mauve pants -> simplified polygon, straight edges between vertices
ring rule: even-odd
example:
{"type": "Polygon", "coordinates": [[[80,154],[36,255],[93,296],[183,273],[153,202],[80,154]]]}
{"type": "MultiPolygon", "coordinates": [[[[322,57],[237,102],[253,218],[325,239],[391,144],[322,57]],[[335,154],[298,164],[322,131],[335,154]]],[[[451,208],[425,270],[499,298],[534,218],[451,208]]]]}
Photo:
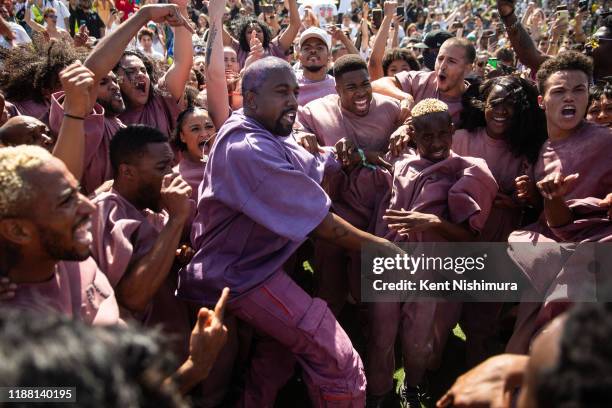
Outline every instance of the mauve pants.
{"type": "Polygon", "coordinates": [[[262,338],[256,345],[241,406],[262,408],[273,407],[277,393],[291,375],[296,361],[301,365],[312,403],[316,407],[363,407],[365,403],[366,380],[362,362],[347,336],[323,300],[309,297],[286,273],[279,271],[260,286],[229,302],[228,308],[233,315],[249,324],[262,338]]]}

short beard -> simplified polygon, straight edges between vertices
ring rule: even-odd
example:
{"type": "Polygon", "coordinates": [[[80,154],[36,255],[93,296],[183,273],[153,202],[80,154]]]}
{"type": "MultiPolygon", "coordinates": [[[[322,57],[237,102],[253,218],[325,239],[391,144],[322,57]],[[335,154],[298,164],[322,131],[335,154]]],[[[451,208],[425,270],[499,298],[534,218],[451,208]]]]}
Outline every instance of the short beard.
{"type": "Polygon", "coordinates": [[[124,109],[120,110],[114,108],[112,102],[97,99],[97,103],[99,104],[104,108],[105,112],[105,116],[109,116],[114,117],[126,112],[126,107],[124,103],[123,108],[124,109]]]}
{"type": "Polygon", "coordinates": [[[39,233],[41,240],[41,244],[49,256],[53,259],[59,261],[85,261],[90,255],[89,251],[85,254],[80,254],[71,248],[62,248],[59,243],[63,241],[60,234],[44,229],[39,229],[39,233]]]}
{"type": "Polygon", "coordinates": [[[312,73],[317,73],[319,72],[327,66],[323,65],[321,66],[312,66],[306,67],[308,66],[303,66],[303,70],[304,69],[312,73]]]}

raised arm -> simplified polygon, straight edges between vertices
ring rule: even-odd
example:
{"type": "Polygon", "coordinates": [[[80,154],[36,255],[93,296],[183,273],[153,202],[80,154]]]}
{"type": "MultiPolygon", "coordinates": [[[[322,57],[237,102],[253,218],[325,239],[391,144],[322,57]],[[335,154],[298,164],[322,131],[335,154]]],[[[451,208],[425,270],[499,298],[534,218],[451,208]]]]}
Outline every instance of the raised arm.
{"type": "Polygon", "coordinates": [[[222,31],[223,45],[233,47],[234,42],[237,42],[230,33],[224,25],[222,27],[222,31]]]}
{"type": "MultiPolygon", "coordinates": [[[[185,86],[189,79],[190,73],[193,63],[193,48],[192,37],[193,31],[190,25],[174,26],[174,60],[172,65],[168,70],[162,79],[166,88],[177,102],[183,97],[185,86]]],[[[186,6],[187,0],[173,0],[178,6],[183,19],[186,23],[189,19],[186,6]]]]}
{"type": "Polygon", "coordinates": [[[96,84],[112,70],[119,60],[130,41],[135,37],[141,27],[149,21],[153,21],[159,23],[164,22],[172,26],[181,26],[190,27],[187,21],[180,12],[178,6],[173,4],[156,4],[144,6],[125,22],[117,27],[112,33],[100,40],[100,41],[85,61],[84,65],[94,73],[96,84]]]}
{"type": "Polygon", "coordinates": [[[59,76],[65,95],[63,104],[64,114],[57,141],[53,150],[53,155],[62,160],[77,180],[81,180],[84,169],[85,135],[84,118],[90,113],[95,101],[95,95],[92,91],[94,84],[94,74],[78,61],[61,71],[59,76]]]}
{"type": "Polygon", "coordinates": [[[507,33],[513,49],[514,49],[520,62],[531,69],[536,71],[539,67],[548,57],[540,52],[527,32],[514,13],[514,0],[497,0],[497,6],[500,15],[506,28],[507,33]]]}
{"type": "Polygon", "coordinates": [[[386,1],[384,4],[384,17],[375,39],[374,43],[368,64],[368,70],[372,81],[380,78],[384,76],[382,62],[386,47],[393,16],[397,6],[397,2],[391,1],[386,1]]]}
{"type": "Polygon", "coordinates": [[[222,21],[225,5],[225,0],[210,0],[208,9],[210,20],[210,26],[206,51],[206,76],[208,79],[207,87],[208,103],[208,111],[217,130],[220,128],[228,117],[230,108],[228,98],[227,82],[225,76],[225,69],[223,47],[221,35],[223,25],[222,21]]]}
{"type": "Polygon", "coordinates": [[[289,50],[294,40],[298,33],[301,26],[301,22],[298,10],[297,1],[295,0],[287,0],[289,8],[289,13],[290,21],[288,26],[286,30],[280,35],[279,40],[279,44],[284,51],[289,50]]]}
{"type": "Polygon", "coordinates": [[[25,15],[24,20],[28,26],[32,28],[34,31],[39,32],[45,32],[46,28],[42,25],[38,23],[31,18],[31,4],[28,4],[25,8],[25,15]]]}
{"type": "Polygon", "coordinates": [[[354,54],[359,55],[359,51],[349,37],[347,37],[343,31],[334,25],[329,27],[329,33],[333,39],[340,42],[344,45],[347,50],[347,54],[354,54]]]}

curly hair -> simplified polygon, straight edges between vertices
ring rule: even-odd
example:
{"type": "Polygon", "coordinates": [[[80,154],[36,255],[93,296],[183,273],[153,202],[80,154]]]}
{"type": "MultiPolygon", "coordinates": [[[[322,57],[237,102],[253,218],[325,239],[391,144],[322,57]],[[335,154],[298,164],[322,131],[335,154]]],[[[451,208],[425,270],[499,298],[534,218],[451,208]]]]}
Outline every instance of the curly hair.
{"type": "Polygon", "coordinates": [[[150,80],[150,87],[149,100],[153,97],[156,92],[159,92],[156,85],[160,78],[160,74],[157,68],[157,64],[150,58],[139,50],[125,50],[122,56],[113,69],[113,72],[117,73],[118,70],[121,66],[121,61],[124,57],[129,56],[133,56],[137,57],[142,61],[144,65],[150,80]]]}
{"type": "Polygon", "coordinates": [[[478,95],[474,96],[465,94],[462,101],[463,109],[461,116],[462,127],[470,132],[474,132],[477,128],[486,127],[485,112],[485,104],[492,90],[497,86],[501,87],[514,97],[514,114],[511,127],[508,132],[506,140],[511,151],[516,157],[525,156],[530,163],[535,163],[538,158],[540,149],[547,138],[547,132],[545,115],[537,103],[538,91],[528,80],[515,76],[501,76],[486,81],[480,85],[478,95]]]}
{"type": "Polygon", "coordinates": [[[244,52],[250,52],[250,47],[248,39],[246,34],[247,30],[250,26],[255,24],[259,26],[263,33],[264,39],[262,45],[264,49],[268,49],[271,39],[272,41],[272,34],[271,30],[268,25],[260,21],[256,18],[251,16],[241,18],[236,22],[235,34],[239,41],[240,47],[244,52]]]}
{"type": "Polygon", "coordinates": [[[420,70],[420,66],[417,60],[414,55],[410,50],[403,48],[394,48],[386,51],[382,60],[382,64],[384,75],[386,76],[388,75],[387,71],[392,62],[398,60],[402,60],[406,62],[410,67],[410,69],[416,71],[420,70]]]}
{"type": "Polygon", "coordinates": [[[59,73],[66,67],[77,60],[77,54],[74,48],[64,42],[53,42],[46,43],[35,41],[31,44],[23,45],[4,51],[0,57],[5,62],[0,77],[0,87],[7,100],[16,102],[29,100],[33,100],[40,103],[44,101],[44,96],[56,91],[60,88],[59,73]]]}
{"type": "Polygon", "coordinates": [[[582,303],[575,306],[570,313],[563,329],[559,345],[560,349],[558,359],[555,365],[541,373],[536,390],[536,399],[539,407],[571,408],[590,407],[588,408],[609,407],[612,396],[612,346],[609,340],[612,335],[612,303],[582,303]]]}
{"type": "Polygon", "coordinates": [[[538,89],[543,96],[546,90],[545,85],[547,79],[556,72],[574,70],[584,72],[590,82],[593,75],[593,63],[591,59],[575,51],[568,51],[559,54],[553,58],[546,60],[540,67],[537,74],[538,89]]]}
{"type": "MultiPolygon", "coordinates": [[[[169,344],[158,331],[148,331],[132,326],[88,326],[77,320],[52,313],[41,314],[26,310],[3,308],[0,312],[0,357],[3,363],[0,367],[0,386],[41,387],[56,387],[68,384],[78,389],[78,406],[89,407],[118,406],[125,407],[147,407],[160,406],[172,408],[180,408],[188,406],[174,386],[164,384],[165,378],[172,374],[176,360],[168,351],[169,344]]],[[[16,403],[14,407],[25,407],[27,403],[16,403]]]]}

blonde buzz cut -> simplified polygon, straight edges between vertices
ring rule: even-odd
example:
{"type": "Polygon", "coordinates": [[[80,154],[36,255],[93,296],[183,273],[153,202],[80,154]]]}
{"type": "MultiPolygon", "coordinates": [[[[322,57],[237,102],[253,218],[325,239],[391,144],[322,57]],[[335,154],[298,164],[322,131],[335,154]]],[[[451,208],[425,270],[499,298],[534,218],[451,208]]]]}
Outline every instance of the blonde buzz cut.
{"type": "Polygon", "coordinates": [[[411,112],[412,118],[415,118],[429,114],[445,112],[449,113],[448,112],[448,105],[438,99],[433,98],[430,98],[419,101],[412,109],[411,112]]]}
{"type": "Polygon", "coordinates": [[[8,147],[0,148],[0,219],[4,218],[17,216],[28,207],[29,202],[34,195],[35,185],[34,187],[26,174],[48,163],[53,157],[50,153],[41,147],[29,145],[21,145],[14,147],[8,147]]]}

